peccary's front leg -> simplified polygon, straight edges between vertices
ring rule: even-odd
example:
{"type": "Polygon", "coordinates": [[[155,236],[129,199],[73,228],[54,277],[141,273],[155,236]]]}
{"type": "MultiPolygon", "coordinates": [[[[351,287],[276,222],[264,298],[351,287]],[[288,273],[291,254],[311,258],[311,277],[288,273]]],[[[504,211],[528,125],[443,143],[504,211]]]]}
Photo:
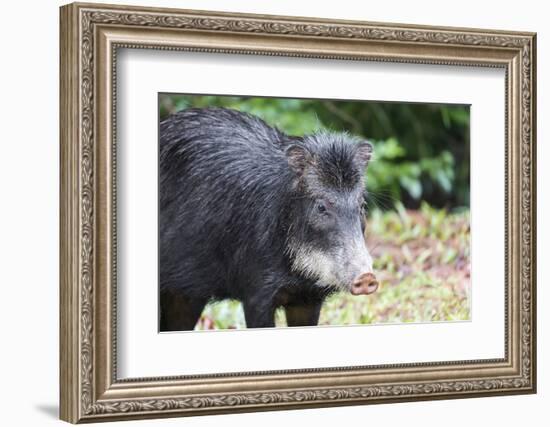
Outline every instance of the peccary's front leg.
{"type": "Polygon", "coordinates": [[[287,322],[288,327],[296,326],[316,326],[318,323],[322,302],[316,302],[311,304],[289,305],[285,307],[285,311],[287,322]]]}
{"type": "Polygon", "coordinates": [[[275,326],[274,319],[274,315],[275,309],[272,303],[265,303],[261,304],[253,299],[243,301],[243,306],[247,328],[258,328],[273,327],[275,326]]]}

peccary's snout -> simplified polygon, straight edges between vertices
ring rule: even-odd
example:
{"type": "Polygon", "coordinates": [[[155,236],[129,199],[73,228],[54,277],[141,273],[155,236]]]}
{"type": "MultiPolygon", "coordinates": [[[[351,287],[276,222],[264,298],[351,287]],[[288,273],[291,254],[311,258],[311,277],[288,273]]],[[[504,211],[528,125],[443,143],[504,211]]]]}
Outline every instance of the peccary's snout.
{"type": "Polygon", "coordinates": [[[362,274],[353,281],[351,289],[351,293],[354,295],[366,295],[374,293],[378,288],[379,284],[374,274],[369,272],[362,274]]]}

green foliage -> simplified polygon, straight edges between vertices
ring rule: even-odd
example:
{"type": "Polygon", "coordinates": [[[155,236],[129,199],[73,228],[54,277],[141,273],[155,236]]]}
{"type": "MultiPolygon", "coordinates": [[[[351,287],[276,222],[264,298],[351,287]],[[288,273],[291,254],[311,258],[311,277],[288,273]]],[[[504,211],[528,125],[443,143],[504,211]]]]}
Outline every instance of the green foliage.
{"type": "Polygon", "coordinates": [[[443,151],[436,156],[415,161],[406,160],[406,149],[400,145],[396,139],[392,137],[385,141],[374,142],[374,150],[375,156],[368,169],[367,184],[369,190],[375,194],[381,191],[385,191],[395,200],[400,200],[402,196],[402,190],[406,191],[409,197],[418,202],[423,199],[423,191],[427,181],[431,181],[433,185],[439,186],[440,190],[449,195],[453,190],[454,172],[454,157],[447,151],[443,151]]]}
{"type": "MultiPolygon", "coordinates": [[[[419,210],[408,210],[399,202],[394,211],[373,210],[367,225],[367,241],[374,260],[374,268],[381,285],[376,293],[366,296],[354,296],[348,293],[338,293],[327,300],[322,308],[320,325],[336,325],[409,322],[452,321],[470,319],[470,240],[469,211],[465,210],[459,213],[451,213],[442,209],[435,209],[423,202],[419,210]]],[[[203,313],[197,329],[246,328],[241,304],[235,301],[225,301],[208,305],[203,313]]],[[[282,309],[276,312],[276,326],[287,326],[282,309]]]]}
{"type": "Polygon", "coordinates": [[[291,135],[302,135],[323,129],[349,132],[372,141],[375,147],[375,155],[368,168],[367,186],[375,204],[382,208],[389,207],[394,203],[384,203],[384,198],[392,201],[399,200],[408,207],[419,208],[421,201],[427,201],[432,205],[442,207],[454,207],[469,206],[469,110],[468,106],[452,105],[325,100],[192,95],[160,95],[160,118],[164,119],[168,114],[191,107],[223,106],[251,113],[260,117],[270,124],[291,135]]]}

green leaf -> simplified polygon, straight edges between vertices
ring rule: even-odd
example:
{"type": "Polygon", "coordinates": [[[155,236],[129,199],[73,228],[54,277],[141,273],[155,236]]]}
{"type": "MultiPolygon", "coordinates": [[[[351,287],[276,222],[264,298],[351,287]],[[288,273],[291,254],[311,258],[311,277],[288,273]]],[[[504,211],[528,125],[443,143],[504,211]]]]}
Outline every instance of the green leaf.
{"type": "Polygon", "coordinates": [[[405,188],[412,198],[416,199],[420,199],[422,192],[422,188],[421,184],[418,179],[412,178],[410,176],[404,175],[399,178],[399,181],[404,188],[405,188]]]}

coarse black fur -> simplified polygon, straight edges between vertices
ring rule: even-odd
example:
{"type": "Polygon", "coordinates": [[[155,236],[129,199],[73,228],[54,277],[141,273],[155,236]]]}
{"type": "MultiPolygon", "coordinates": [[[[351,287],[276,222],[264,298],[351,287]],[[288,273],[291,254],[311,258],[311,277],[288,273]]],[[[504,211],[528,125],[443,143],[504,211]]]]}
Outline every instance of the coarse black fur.
{"type": "Polygon", "coordinates": [[[188,109],[170,116],[160,123],[160,283],[161,331],[193,329],[204,305],[210,301],[230,298],[242,301],[248,327],[274,326],[274,310],[279,306],[286,306],[288,325],[316,324],[322,302],[336,288],[318,282],[315,276],[297,273],[292,267],[292,252],[288,249],[289,240],[303,240],[307,227],[302,223],[315,200],[315,191],[351,194],[354,190],[362,201],[362,177],[366,160],[360,162],[356,141],[345,135],[336,134],[326,138],[288,136],[254,116],[233,110],[221,108],[188,109]],[[315,172],[316,185],[307,184],[308,164],[315,172]],[[296,153],[289,154],[295,147],[296,153]]]}

